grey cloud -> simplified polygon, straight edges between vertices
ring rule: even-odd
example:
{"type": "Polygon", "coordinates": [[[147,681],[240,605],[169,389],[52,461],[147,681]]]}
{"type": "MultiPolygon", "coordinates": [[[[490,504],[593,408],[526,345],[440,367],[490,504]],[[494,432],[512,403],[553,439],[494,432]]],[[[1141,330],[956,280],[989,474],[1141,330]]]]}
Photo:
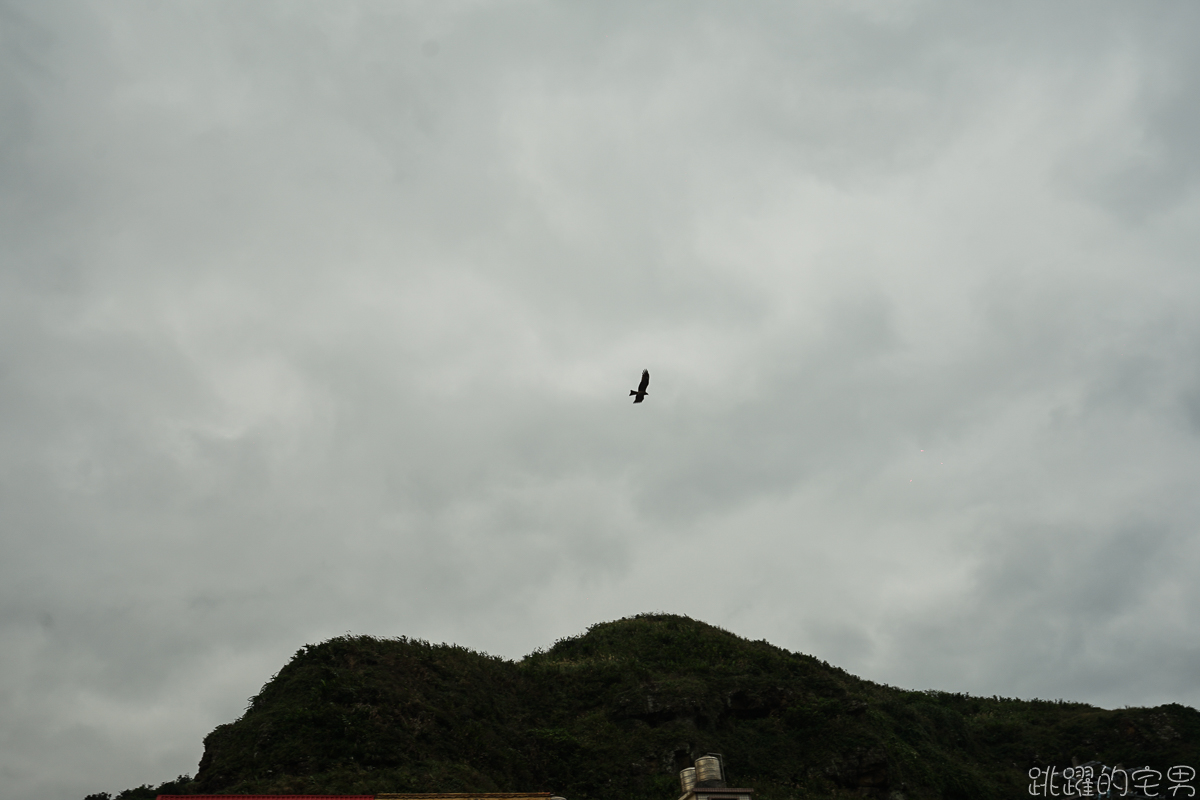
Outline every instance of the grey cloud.
{"type": "Polygon", "coordinates": [[[0,11],[0,619],[0,796],[81,797],[193,771],[203,734],[230,718],[299,645],[348,631],[454,641],[514,658],[598,620],[655,609],[689,614],[895,684],[1128,704],[1199,699],[1191,682],[1197,421],[1194,184],[1190,10],[1088,4],[977,9],[923,2],[877,6],[462,5],[363,3],[341,6],[3,4],[0,11]],[[649,402],[633,408],[625,395],[645,366],[653,373],[649,402]],[[691,575],[716,568],[730,591],[697,594],[691,575]]]}

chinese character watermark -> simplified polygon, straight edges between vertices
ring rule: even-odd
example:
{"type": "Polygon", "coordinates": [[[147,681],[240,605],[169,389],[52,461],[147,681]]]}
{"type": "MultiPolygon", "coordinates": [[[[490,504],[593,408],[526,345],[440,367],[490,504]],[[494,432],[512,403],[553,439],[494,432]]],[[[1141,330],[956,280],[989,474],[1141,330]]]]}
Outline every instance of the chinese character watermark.
{"type": "Polygon", "coordinates": [[[1194,797],[1196,792],[1196,788],[1190,785],[1196,776],[1196,772],[1195,768],[1188,766],[1173,766],[1167,772],[1168,779],[1173,784],[1167,788],[1174,798],[1180,790],[1186,790],[1186,794],[1180,794],[1179,797],[1194,797]]]}
{"type": "Polygon", "coordinates": [[[1196,779],[1196,768],[1177,764],[1166,771],[1167,786],[1163,787],[1163,773],[1148,766],[1127,770],[1121,767],[1113,768],[1093,762],[1089,764],[1060,769],[1053,766],[1031,768],[1027,773],[1030,780],[1028,791],[1030,796],[1078,798],[1082,800],[1108,800],[1119,797],[1140,798],[1170,797],[1175,798],[1192,798],[1196,796],[1196,789],[1192,782],[1196,779]]]}

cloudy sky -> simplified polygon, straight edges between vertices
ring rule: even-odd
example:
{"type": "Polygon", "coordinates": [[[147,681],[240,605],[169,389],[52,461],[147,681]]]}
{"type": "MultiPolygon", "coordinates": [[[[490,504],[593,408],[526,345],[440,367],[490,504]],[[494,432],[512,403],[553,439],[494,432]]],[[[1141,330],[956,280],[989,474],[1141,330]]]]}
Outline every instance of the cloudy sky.
{"type": "Polygon", "coordinates": [[[0,798],[70,799],[194,773],[205,733],[231,719],[300,645],[348,632],[449,641],[513,658],[602,621],[651,610],[681,613],[825,659],[871,680],[912,688],[1078,700],[1108,706],[1199,702],[1200,440],[1200,6],[1180,3],[844,3],[30,2],[0,3],[0,798]],[[626,394],[650,368],[649,400],[634,407],[626,394]]]}

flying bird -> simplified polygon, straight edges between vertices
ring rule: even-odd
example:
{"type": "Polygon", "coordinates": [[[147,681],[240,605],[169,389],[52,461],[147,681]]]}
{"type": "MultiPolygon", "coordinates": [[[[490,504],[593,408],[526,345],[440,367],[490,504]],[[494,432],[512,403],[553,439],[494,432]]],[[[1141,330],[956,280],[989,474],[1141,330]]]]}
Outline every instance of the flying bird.
{"type": "Polygon", "coordinates": [[[644,369],[642,375],[640,383],[636,391],[630,389],[630,396],[635,396],[634,404],[643,402],[644,398],[648,394],[647,389],[650,379],[650,375],[648,370],[644,369]]]}

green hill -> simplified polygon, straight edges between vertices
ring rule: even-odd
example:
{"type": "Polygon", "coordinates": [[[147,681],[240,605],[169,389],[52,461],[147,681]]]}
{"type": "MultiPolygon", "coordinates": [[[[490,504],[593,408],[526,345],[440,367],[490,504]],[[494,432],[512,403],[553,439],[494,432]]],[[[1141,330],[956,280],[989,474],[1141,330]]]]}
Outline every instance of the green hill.
{"type": "Polygon", "coordinates": [[[260,690],[241,718],[209,733],[197,776],[118,794],[130,800],[155,793],[347,793],[548,790],[572,800],[676,800],[678,771],[705,752],[723,752],[731,785],[754,787],[760,800],[849,796],[983,799],[1028,796],[1026,771],[1033,765],[1070,765],[1072,759],[1167,767],[1177,764],[1200,766],[1200,712],[1180,705],[1108,711],[1082,704],[909,691],[867,682],[812,657],[746,639],[680,615],[642,615],[596,626],[514,663],[459,647],[412,640],[342,637],[304,648],[260,690]]]}

